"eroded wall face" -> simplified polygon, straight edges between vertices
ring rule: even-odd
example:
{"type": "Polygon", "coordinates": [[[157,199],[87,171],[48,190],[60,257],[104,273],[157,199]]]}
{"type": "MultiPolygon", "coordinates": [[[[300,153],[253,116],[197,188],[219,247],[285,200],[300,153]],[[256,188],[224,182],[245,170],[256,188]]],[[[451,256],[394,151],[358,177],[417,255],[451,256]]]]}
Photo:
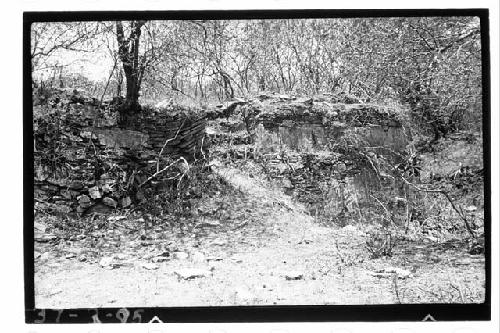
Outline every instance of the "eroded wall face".
{"type": "MultiPolygon", "coordinates": [[[[206,120],[203,114],[197,114],[181,107],[172,107],[172,110],[147,110],[142,113],[137,129],[122,129],[117,127],[117,122],[111,107],[99,107],[95,100],[86,100],[78,99],[75,103],[73,92],[60,91],[58,95],[52,97],[58,100],[56,105],[35,105],[34,110],[34,195],[36,204],[46,206],[53,211],[65,214],[73,212],[83,213],[99,204],[103,210],[121,207],[127,207],[142,199],[137,187],[159,168],[182,156],[189,164],[199,159],[208,158],[208,143],[205,139],[206,120]]],[[[170,173],[165,172],[167,179],[170,173]]],[[[158,181],[162,178],[159,174],[158,181]]]]}
{"type": "MultiPolygon", "coordinates": [[[[379,156],[396,165],[405,158],[407,144],[412,139],[394,110],[381,106],[366,104],[334,104],[322,101],[318,102],[310,100],[308,104],[292,101],[271,101],[267,100],[263,103],[256,103],[247,108],[258,108],[258,115],[255,119],[253,149],[255,156],[266,164],[269,175],[283,186],[285,191],[308,205],[312,212],[319,207],[323,208],[327,207],[334,215],[349,210],[349,205],[358,204],[364,200],[371,200],[371,191],[381,186],[382,182],[374,167],[368,160],[379,156]],[[371,157],[365,158],[364,153],[369,151],[371,157]]],[[[401,191],[398,187],[394,186],[395,196],[401,191]]]]}

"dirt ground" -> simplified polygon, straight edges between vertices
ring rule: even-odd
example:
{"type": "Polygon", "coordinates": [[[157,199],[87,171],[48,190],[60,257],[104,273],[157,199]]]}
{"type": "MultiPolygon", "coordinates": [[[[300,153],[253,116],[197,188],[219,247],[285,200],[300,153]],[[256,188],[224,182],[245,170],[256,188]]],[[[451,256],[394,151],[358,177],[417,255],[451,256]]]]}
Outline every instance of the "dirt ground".
{"type": "Polygon", "coordinates": [[[259,222],[232,227],[230,231],[219,226],[218,221],[208,226],[200,226],[199,232],[176,233],[166,228],[156,228],[148,233],[149,237],[137,233],[130,221],[124,220],[117,222],[96,240],[96,247],[104,242],[106,251],[98,251],[83,241],[87,235],[55,244],[36,242],[35,281],[35,300],[37,308],[151,307],[249,305],[296,305],[428,303],[463,303],[482,302],[484,298],[485,270],[484,255],[469,255],[461,242],[438,243],[415,241],[398,244],[392,257],[371,259],[365,246],[367,234],[363,225],[349,225],[343,228],[317,225],[301,206],[279,191],[234,169],[219,167],[217,172],[244,194],[253,205],[245,212],[259,222]],[[185,268],[204,269],[208,276],[187,279],[181,277],[175,272],[185,268]],[[399,268],[411,274],[405,276],[392,275],[379,278],[374,272],[391,267],[399,268]],[[152,263],[153,258],[169,252],[167,261],[152,263]],[[105,268],[100,264],[105,256],[114,262],[105,268]],[[118,235],[121,242],[112,242],[118,235]]]}

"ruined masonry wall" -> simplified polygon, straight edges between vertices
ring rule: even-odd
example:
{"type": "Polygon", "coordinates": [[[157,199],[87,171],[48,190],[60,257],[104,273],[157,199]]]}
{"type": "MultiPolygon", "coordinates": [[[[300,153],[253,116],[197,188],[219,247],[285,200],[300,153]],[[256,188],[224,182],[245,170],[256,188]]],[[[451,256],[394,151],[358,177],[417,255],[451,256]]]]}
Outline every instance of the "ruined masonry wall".
{"type": "Polygon", "coordinates": [[[178,108],[176,112],[154,111],[145,112],[141,120],[141,127],[134,130],[118,128],[110,110],[97,110],[90,104],[72,103],[61,108],[35,106],[34,111],[34,191],[35,207],[41,206],[57,213],[85,213],[96,207],[107,211],[117,207],[127,207],[142,198],[133,195],[133,182],[138,183],[144,180],[155,171],[155,162],[165,142],[170,139],[165,148],[162,155],[165,160],[182,156],[190,163],[208,155],[208,143],[205,139],[205,118],[178,108]]]}

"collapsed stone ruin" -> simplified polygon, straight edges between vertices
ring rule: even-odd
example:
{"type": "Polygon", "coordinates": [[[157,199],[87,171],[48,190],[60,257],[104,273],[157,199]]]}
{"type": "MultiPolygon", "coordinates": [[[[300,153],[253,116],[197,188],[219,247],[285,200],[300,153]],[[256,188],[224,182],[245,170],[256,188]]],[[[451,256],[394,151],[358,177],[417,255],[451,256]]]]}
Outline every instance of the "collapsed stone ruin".
{"type": "MultiPolygon", "coordinates": [[[[403,125],[404,120],[398,110],[388,107],[364,103],[340,103],[335,96],[322,96],[311,98],[295,98],[285,95],[265,95],[258,99],[248,101],[237,108],[234,115],[217,124],[211,123],[209,128],[212,141],[229,148],[227,152],[230,158],[259,160],[266,170],[267,175],[281,184],[287,192],[312,207],[322,205],[326,197],[345,196],[346,187],[355,186],[358,193],[368,184],[373,183],[379,175],[375,174],[373,168],[362,153],[367,151],[375,157],[379,155],[390,159],[396,164],[403,160],[410,135],[403,125]]],[[[344,198],[339,198],[337,212],[347,209],[343,204],[344,198]]]]}
{"type": "MultiPolygon", "coordinates": [[[[179,157],[183,158],[188,164],[207,157],[209,144],[205,140],[205,116],[190,109],[172,106],[168,108],[143,110],[137,129],[122,129],[117,127],[117,116],[110,103],[100,103],[94,99],[74,98],[79,93],[75,90],[59,90],[52,94],[51,99],[34,107],[34,189],[35,203],[60,213],[86,213],[93,209],[108,210],[127,207],[141,199],[141,191],[137,191],[139,185],[145,182],[151,174],[179,157]]],[[[169,172],[158,176],[158,180],[179,172],[183,166],[174,164],[169,172]]]]}
{"type": "MultiPolygon", "coordinates": [[[[325,95],[312,98],[295,98],[285,95],[262,95],[249,100],[240,99],[202,110],[178,106],[168,103],[158,108],[144,108],[134,129],[118,129],[114,101],[100,102],[72,89],[54,91],[49,97],[36,100],[34,104],[34,192],[36,204],[42,205],[60,213],[86,213],[96,208],[108,210],[128,207],[144,199],[139,186],[162,167],[181,157],[189,164],[209,159],[209,151],[215,157],[225,156],[234,159],[256,159],[264,165],[269,176],[280,182],[288,193],[309,204],[319,203],[332,186],[332,180],[354,179],[366,173],[365,161],[345,150],[370,146],[375,153],[397,156],[404,151],[409,139],[400,115],[395,109],[364,103],[347,104],[353,100],[339,101],[337,97],[325,95]],[[350,136],[363,143],[349,142],[350,136]],[[339,142],[343,148],[338,150],[339,142]]],[[[150,183],[161,182],[179,173],[183,166],[174,164],[172,168],[150,183]]]]}

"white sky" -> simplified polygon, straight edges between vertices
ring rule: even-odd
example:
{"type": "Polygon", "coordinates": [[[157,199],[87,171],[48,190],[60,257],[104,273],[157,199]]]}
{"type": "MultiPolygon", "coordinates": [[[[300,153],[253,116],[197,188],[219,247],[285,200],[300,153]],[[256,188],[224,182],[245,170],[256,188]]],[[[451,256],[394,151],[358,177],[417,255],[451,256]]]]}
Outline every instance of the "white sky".
{"type": "MultiPolygon", "coordinates": [[[[80,73],[92,80],[96,81],[105,80],[109,77],[109,72],[113,67],[113,59],[102,50],[89,54],[64,50],[55,54],[50,60],[51,64],[56,62],[64,66],[64,73],[80,73]]],[[[53,70],[50,68],[46,70],[41,70],[34,73],[34,78],[40,78],[41,74],[44,79],[51,75],[53,70]]],[[[121,63],[116,64],[121,66],[121,63]]]]}

